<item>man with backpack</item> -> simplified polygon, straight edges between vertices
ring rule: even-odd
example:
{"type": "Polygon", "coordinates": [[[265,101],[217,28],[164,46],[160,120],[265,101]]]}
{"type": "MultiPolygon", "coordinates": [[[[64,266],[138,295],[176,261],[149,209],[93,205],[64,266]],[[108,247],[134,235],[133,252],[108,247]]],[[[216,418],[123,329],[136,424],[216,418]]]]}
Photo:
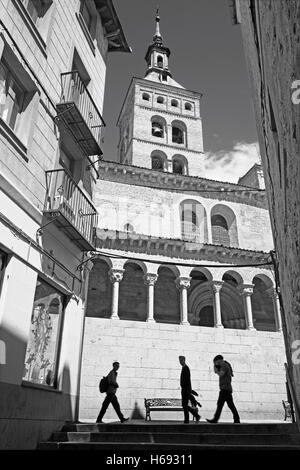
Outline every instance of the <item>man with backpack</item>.
{"type": "Polygon", "coordinates": [[[234,423],[240,423],[240,418],[237,410],[234,404],[232,394],[232,387],[231,383],[233,375],[233,371],[231,366],[229,362],[225,361],[222,355],[218,355],[213,359],[214,365],[214,369],[215,373],[219,375],[219,384],[220,388],[219,397],[217,403],[217,408],[213,419],[207,419],[206,421],[210,423],[217,423],[220,417],[225,401],[233,414],[234,423]]]}
{"type": "Polygon", "coordinates": [[[96,422],[101,424],[105,413],[110,403],[111,403],[115,410],[122,424],[130,418],[125,418],[120,409],[120,406],[116,394],[117,389],[119,386],[117,382],[117,372],[120,366],[119,362],[115,361],[113,364],[113,369],[109,372],[108,376],[100,381],[100,391],[106,392],[106,397],[104,400],[96,422]]]}

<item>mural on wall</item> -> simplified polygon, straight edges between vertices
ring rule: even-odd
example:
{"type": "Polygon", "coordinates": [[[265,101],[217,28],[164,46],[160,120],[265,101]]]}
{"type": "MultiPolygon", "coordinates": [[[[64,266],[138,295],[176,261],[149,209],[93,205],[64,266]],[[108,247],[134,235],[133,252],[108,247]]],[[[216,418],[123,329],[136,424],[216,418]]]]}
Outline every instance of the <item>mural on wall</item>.
{"type": "Polygon", "coordinates": [[[60,319],[63,307],[63,295],[58,292],[44,281],[38,280],[35,294],[35,298],[31,320],[29,339],[27,347],[24,369],[23,379],[28,381],[51,386],[54,386],[56,367],[56,356],[57,344],[59,336],[60,319]]]}

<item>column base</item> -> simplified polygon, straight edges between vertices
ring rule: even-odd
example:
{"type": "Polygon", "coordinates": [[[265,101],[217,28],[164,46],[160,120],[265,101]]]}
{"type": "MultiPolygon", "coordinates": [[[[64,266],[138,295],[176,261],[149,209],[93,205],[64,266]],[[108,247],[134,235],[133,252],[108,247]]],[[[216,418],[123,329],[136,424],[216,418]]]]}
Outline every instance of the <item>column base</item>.
{"type": "Polygon", "coordinates": [[[151,319],[147,319],[146,322],[149,323],[156,323],[156,320],[153,318],[149,318],[151,319]]]}
{"type": "Polygon", "coordinates": [[[256,331],[256,328],[253,326],[249,326],[251,327],[247,327],[247,330],[256,331]]]}
{"type": "Polygon", "coordinates": [[[218,324],[214,326],[215,328],[224,329],[224,326],[222,324],[218,324]]]}
{"type": "Polygon", "coordinates": [[[109,318],[112,320],[120,320],[120,317],[117,315],[113,315],[109,318]]]}
{"type": "Polygon", "coordinates": [[[187,321],[183,321],[179,323],[181,324],[179,325],[189,325],[190,327],[190,323],[187,321]]]}

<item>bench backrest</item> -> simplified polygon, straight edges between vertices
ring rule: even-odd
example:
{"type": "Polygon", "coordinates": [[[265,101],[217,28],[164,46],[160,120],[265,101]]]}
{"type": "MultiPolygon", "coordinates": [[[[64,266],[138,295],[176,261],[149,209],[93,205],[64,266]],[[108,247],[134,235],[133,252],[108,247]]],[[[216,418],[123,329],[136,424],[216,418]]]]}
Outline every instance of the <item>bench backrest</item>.
{"type": "Polygon", "coordinates": [[[173,398],[156,398],[146,399],[145,397],[145,406],[163,406],[169,406],[180,407],[182,402],[181,403],[181,399],[173,398]]]}

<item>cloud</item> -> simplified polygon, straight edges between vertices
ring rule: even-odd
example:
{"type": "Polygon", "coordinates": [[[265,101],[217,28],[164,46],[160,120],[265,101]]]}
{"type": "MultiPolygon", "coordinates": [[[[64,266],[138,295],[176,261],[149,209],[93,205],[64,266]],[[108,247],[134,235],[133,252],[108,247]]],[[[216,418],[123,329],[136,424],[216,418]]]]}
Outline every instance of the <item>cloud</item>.
{"type": "Polygon", "coordinates": [[[259,146],[257,142],[252,143],[238,142],[234,145],[233,150],[221,150],[215,153],[211,152],[206,153],[204,165],[205,173],[204,177],[210,179],[221,181],[236,183],[238,182],[239,177],[243,176],[255,163],[260,163],[259,146]]]}

